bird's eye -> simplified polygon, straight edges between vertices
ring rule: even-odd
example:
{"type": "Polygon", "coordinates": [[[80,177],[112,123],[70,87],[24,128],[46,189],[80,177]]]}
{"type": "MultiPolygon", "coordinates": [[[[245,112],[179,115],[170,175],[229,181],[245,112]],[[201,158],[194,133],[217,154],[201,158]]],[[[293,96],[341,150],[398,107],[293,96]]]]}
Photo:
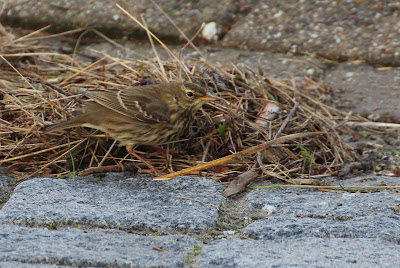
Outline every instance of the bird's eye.
{"type": "Polygon", "coordinates": [[[189,91],[186,93],[188,97],[193,97],[194,96],[193,92],[189,91]]]}

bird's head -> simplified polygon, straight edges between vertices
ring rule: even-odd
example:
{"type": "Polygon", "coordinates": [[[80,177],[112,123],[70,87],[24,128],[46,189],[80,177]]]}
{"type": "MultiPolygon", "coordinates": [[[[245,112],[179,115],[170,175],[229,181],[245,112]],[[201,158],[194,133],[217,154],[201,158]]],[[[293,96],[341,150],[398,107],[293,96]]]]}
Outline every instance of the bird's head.
{"type": "Polygon", "coordinates": [[[207,94],[207,92],[201,87],[195,84],[189,83],[182,83],[176,87],[176,99],[178,100],[179,104],[182,108],[191,108],[195,111],[199,110],[204,103],[211,101],[215,101],[216,99],[207,94]]]}

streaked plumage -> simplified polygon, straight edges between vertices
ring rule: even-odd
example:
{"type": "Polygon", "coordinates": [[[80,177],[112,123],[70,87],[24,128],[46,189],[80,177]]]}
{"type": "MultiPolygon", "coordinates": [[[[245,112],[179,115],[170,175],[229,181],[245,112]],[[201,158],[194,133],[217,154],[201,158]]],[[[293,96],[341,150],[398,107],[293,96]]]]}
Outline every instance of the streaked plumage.
{"type": "Polygon", "coordinates": [[[52,125],[46,128],[44,132],[49,132],[79,126],[83,126],[98,129],[105,132],[122,144],[131,147],[134,145],[154,145],[176,140],[186,131],[192,122],[194,115],[201,107],[205,102],[215,100],[206,96],[206,91],[197,85],[189,83],[169,83],[167,84],[158,84],[142,86],[136,86],[123,89],[104,89],[88,90],[84,94],[88,99],[83,113],[67,121],[52,125]]]}

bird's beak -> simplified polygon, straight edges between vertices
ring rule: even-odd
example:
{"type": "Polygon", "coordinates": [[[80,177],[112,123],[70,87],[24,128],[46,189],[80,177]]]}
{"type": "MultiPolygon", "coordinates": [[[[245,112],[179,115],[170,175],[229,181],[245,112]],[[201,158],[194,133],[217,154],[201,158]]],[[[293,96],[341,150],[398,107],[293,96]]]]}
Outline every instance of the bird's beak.
{"type": "Polygon", "coordinates": [[[208,94],[206,95],[208,96],[200,97],[199,99],[205,102],[214,101],[218,100],[217,99],[208,94]]]}

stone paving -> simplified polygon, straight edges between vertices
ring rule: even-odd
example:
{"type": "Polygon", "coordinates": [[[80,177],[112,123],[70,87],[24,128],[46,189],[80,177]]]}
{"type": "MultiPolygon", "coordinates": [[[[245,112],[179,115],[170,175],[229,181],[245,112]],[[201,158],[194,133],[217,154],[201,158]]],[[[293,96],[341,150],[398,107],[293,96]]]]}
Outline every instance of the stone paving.
{"type": "Polygon", "coordinates": [[[224,199],[219,193],[223,191],[223,187],[212,180],[192,178],[182,178],[164,183],[152,181],[151,178],[138,176],[126,177],[120,174],[110,174],[98,181],[91,179],[81,179],[77,181],[57,180],[46,178],[39,178],[20,184],[12,196],[12,198],[2,210],[0,216],[0,222],[8,224],[14,224],[26,226],[46,226],[53,223],[76,226],[86,226],[119,229],[129,231],[160,232],[203,232],[212,227],[215,220],[218,216],[217,208],[224,199]],[[195,197],[207,205],[190,200],[195,197]],[[31,204],[25,201],[31,199],[31,204]]]}
{"type": "MultiPolygon", "coordinates": [[[[207,178],[182,177],[163,182],[153,182],[151,177],[124,173],[111,173],[102,178],[91,177],[78,177],[75,181],[71,179],[34,178],[20,184],[0,211],[0,267],[45,267],[49,265],[91,267],[265,267],[273,266],[328,267],[388,267],[400,262],[400,214],[398,208],[400,204],[400,193],[392,191],[350,193],[343,191],[324,192],[305,189],[264,189],[252,190],[226,201],[222,196],[223,186],[207,178]],[[232,222],[223,227],[222,219],[241,209],[236,205],[247,206],[247,212],[242,215],[249,224],[237,226],[232,222]]],[[[377,185],[399,185],[400,179],[369,176],[343,181],[334,181],[338,185],[372,186],[377,185]]]]}
{"type": "MultiPolygon", "coordinates": [[[[13,188],[13,177],[0,175],[0,267],[253,267],[395,267],[400,265],[400,195],[398,191],[360,192],[331,191],[327,192],[299,189],[253,189],[227,200],[222,197],[223,186],[207,178],[178,178],[165,182],[153,182],[151,177],[125,173],[115,173],[100,177],[78,177],[76,181],[50,178],[33,178],[13,188]]],[[[308,76],[332,88],[334,101],[339,108],[384,120],[400,121],[399,56],[400,50],[400,6],[398,1],[278,1],[228,0],[224,1],[156,1],[188,36],[192,36],[203,22],[217,21],[219,41],[204,47],[201,40],[195,40],[201,48],[208,51],[209,60],[227,65],[232,62],[257,68],[259,64],[265,73],[279,77],[308,76]]],[[[51,24],[54,31],[73,29],[83,26],[94,26],[111,37],[147,38],[147,34],[110,1],[52,0],[29,1],[16,0],[7,2],[0,16],[0,23],[37,29],[51,24]]],[[[137,18],[142,14],[154,33],[165,40],[175,43],[185,40],[151,1],[140,1],[118,1],[123,7],[137,18]]],[[[347,180],[332,179],[334,184],[343,186],[400,185],[400,178],[366,176],[347,180]]]]}

